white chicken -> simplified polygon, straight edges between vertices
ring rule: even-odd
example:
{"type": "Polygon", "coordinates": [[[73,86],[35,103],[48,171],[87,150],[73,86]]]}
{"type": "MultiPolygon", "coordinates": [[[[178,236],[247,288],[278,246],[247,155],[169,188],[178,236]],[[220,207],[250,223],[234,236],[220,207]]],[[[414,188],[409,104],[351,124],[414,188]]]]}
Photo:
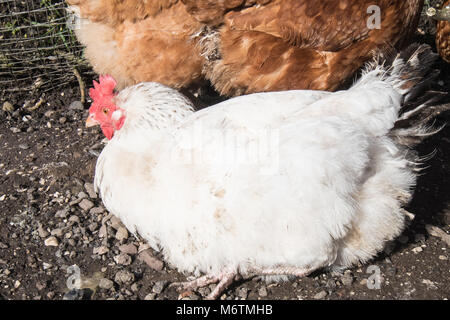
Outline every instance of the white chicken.
{"type": "MultiPolygon", "coordinates": [[[[118,94],[112,93],[116,82],[110,77],[102,77],[91,91],[93,102],[86,126],[100,124],[109,141],[98,159],[95,172],[95,184],[107,209],[120,218],[129,230],[144,237],[154,249],[162,251],[166,260],[182,272],[206,275],[193,281],[180,284],[183,288],[192,289],[212,283],[218,283],[208,298],[216,299],[237,276],[272,275],[304,276],[321,267],[347,267],[359,261],[365,262],[378,253],[387,241],[399,235],[404,227],[407,213],[402,207],[409,201],[416,181],[417,155],[405,145],[416,143],[432,133],[422,125],[434,115],[427,100],[417,104],[416,98],[429,78],[436,74],[429,69],[437,57],[427,45],[414,45],[392,58],[391,63],[375,61],[367,66],[361,78],[349,90],[332,93],[319,91],[295,91],[260,93],[234,98],[197,112],[186,98],[176,91],[157,83],[142,83],[125,89],[118,94]]],[[[445,104],[440,110],[450,108],[445,104]]]]}

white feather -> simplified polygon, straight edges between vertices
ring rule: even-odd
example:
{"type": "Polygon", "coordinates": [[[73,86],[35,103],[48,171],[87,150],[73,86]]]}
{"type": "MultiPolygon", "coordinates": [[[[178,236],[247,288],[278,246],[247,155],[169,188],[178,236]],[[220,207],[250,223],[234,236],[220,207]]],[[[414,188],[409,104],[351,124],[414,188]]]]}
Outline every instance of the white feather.
{"type": "Polygon", "coordinates": [[[396,237],[405,225],[399,195],[410,195],[415,178],[404,156],[404,150],[395,145],[387,135],[397,118],[401,97],[391,84],[369,72],[349,90],[340,92],[298,91],[262,93],[234,98],[195,113],[187,100],[176,91],[155,83],[145,83],[124,90],[117,96],[118,105],[127,111],[125,123],[101,153],[96,168],[95,184],[107,209],[119,217],[131,231],[141,233],[154,249],[162,250],[167,261],[183,272],[217,273],[227,266],[245,272],[249,266],[270,267],[279,265],[317,268],[334,265],[348,266],[360,260],[367,260],[378,252],[386,241],[396,237]]]}

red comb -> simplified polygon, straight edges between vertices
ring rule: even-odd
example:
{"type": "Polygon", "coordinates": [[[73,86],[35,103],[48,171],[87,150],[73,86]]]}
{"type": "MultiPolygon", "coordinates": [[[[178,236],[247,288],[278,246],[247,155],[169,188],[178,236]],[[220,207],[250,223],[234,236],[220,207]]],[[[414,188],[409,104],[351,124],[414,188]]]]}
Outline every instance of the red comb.
{"type": "Polygon", "coordinates": [[[109,75],[99,76],[99,82],[98,82],[94,80],[93,82],[94,88],[89,89],[89,94],[90,96],[93,100],[93,102],[98,102],[102,101],[106,99],[111,99],[114,95],[114,89],[117,83],[113,77],[109,75]]]}

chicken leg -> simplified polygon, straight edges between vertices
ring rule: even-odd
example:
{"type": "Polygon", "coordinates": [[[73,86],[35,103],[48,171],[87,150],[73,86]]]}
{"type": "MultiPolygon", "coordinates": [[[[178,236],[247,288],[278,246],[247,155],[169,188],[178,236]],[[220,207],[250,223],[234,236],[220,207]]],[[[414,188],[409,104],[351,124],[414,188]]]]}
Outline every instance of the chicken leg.
{"type": "Polygon", "coordinates": [[[218,283],[217,285],[211,293],[206,298],[206,300],[217,300],[223,292],[235,281],[243,277],[247,279],[257,276],[289,275],[299,277],[304,277],[308,275],[318,268],[306,268],[290,267],[278,266],[280,267],[268,268],[252,267],[247,270],[243,276],[236,270],[228,268],[225,269],[216,275],[206,275],[193,280],[184,282],[175,282],[170,285],[170,287],[176,286],[183,290],[197,290],[210,284],[218,283]]]}

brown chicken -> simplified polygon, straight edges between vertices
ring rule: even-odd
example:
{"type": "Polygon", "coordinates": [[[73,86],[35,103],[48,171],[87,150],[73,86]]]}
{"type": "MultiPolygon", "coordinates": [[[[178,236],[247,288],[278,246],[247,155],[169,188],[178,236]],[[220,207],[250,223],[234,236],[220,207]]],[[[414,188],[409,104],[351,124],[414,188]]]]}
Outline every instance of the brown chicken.
{"type": "Polygon", "coordinates": [[[66,0],[81,19],[76,32],[79,39],[86,47],[86,56],[98,73],[111,75],[118,80],[118,88],[145,81],[159,82],[177,89],[197,84],[203,79],[209,80],[220,94],[231,96],[255,92],[296,89],[337,90],[366,61],[372,58],[376,52],[387,50],[394,46],[400,47],[415,29],[424,0],[338,0],[318,1],[296,0],[225,0],[221,1],[203,0],[66,0]]]}
{"type": "Polygon", "coordinates": [[[446,62],[450,63],[450,0],[446,0],[443,4],[441,8],[441,14],[442,18],[447,17],[447,20],[438,20],[437,24],[436,43],[437,49],[442,57],[446,62]]]}

